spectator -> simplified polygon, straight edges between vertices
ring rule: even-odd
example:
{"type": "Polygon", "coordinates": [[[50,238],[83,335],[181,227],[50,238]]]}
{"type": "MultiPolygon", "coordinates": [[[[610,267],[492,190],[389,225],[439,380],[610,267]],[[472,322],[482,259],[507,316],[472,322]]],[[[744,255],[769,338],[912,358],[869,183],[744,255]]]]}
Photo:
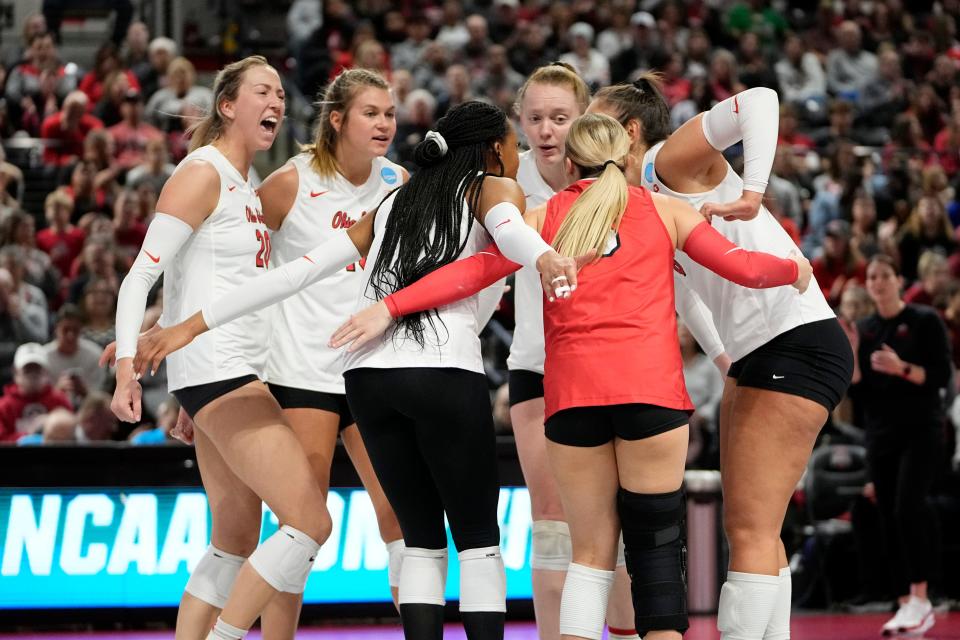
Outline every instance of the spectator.
{"type": "Polygon", "coordinates": [[[803,224],[803,208],[800,191],[794,180],[796,176],[793,151],[786,147],[778,146],[771,175],[768,184],[768,188],[772,196],[779,204],[785,217],[790,219],[799,229],[803,224]]]}
{"type": "Polygon", "coordinates": [[[159,406],[156,428],[139,430],[132,433],[129,439],[132,445],[156,445],[167,444],[176,442],[169,434],[178,421],[180,407],[175,398],[170,396],[159,406]]]}
{"type": "Polygon", "coordinates": [[[113,221],[114,239],[118,257],[123,264],[125,271],[129,269],[140,250],[146,235],[147,227],[140,219],[140,197],[137,191],[129,188],[121,191],[114,203],[114,214],[113,221]]]}
{"type": "Polygon", "coordinates": [[[90,105],[96,105],[104,96],[104,84],[108,77],[115,72],[121,72],[126,76],[129,88],[139,89],[139,81],[133,72],[123,68],[117,45],[112,42],[106,42],[99,47],[95,55],[94,68],[84,76],[78,88],[87,95],[90,105]]]}
{"type": "MultiPolygon", "coordinates": [[[[131,89],[124,94],[120,107],[121,121],[108,129],[110,134],[114,141],[114,151],[116,163],[124,170],[129,170],[144,162],[148,143],[152,141],[162,142],[164,137],[160,130],[148,123],[143,121],[144,106],[142,96],[138,91],[131,89]]],[[[126,181],[130,182],[129,174],[126,181]]]]}
{"type": "Polygon", "coordinates": [[[24,61],[28,58],[30,43],[35,35],[46,33],[48,30],[46,20],[42,13],[34,13],[27,16],[24,20],[21,32],[20,43],[16,44],[5,50],[3,58],[3,64],[8,70],[24,61]]]}
{"type": "Polygon", "coordinates": [[[911,282],[916,280],[919,257],[924,250],[937,251],[948,257],[956,248],[953,229],[942,203],[936,197],[924,196],[919,201],[901,230],[898,239],[899,264],[904,278],[911,282]]]}
{"type": "Polygon", "coordinates": [[[840,48],[830,51],[827,57],[827,79],[829,90],[844,100],[857,101],[863,89],[878,80],[878,63],[875,55],[862,49],[862,36],[860,26],[852,21],[845,21],[837,29],[840,48]]]}
{"type": "Polygon", "coordinates": [[[960,103],[955,101],[950,114],[950,119],[946,127],[939,132],[934,139],[933,147],[938,161],[949,176],[955,176],[960,168],[960,103]]]}
{"type": "Polygon", "coordinates": [[[408,95],[405,106],[406,121],[398,126],[394,144],[395,156],[398,162],[412,172],[416,167],[414,160],[414,148],[421,142],[436,120],[435,113],[437,102],[431,93],[423,89],[415,89],[408,95]]]}
{"type": "Polygon", "coordinates": [[[18,197],[20,189],[24,180],[22,171],[14,165],[5,161],[5,156],[0,146],[0,224],[9,215],[21,209],[21,204],[18,197]]]}
{"type": "Polygon", "coordinates": [[[876,312],[858,324],[856,331],[851,333],[856,361],[853,381],[863,402],[870,473],[887,540],[892,542],[889,569],[896,575],[895,584],[899,594],[908,594],[894,618],[884,625],[884,634],[897,633],[899,627],[921,629],[921,623],[933,620],[927,589],[928,580],[935,578],[941,561],[934,531],[936,516],[927,500],[937,468],[935,461],[944,447],[941,434],[944,415],[940,392],[951,376],[949,343],[943,323],[933,309],[905,303],[899,296],[902,283],[894,261],[885,256],[875,256],[868,265],[867,289],[876,306],[876,312]]]}
{"type": "Polygon", "coordinates": [[[117,287],[112,284],[110,280],[99,278],[91,278],[84,289],[82,301],[80,307],[83,313],[83,325],[81,336],[98,345],[101,350],[115,340],[115,315],[116,311],[117,287]]]}
{"type": "Polygon", "coordinates": [[[150,67],[149,54],[148,50],[150,39],[149,29],[145,23],[139,20],[131,23],[128,28],[121,50],[122,68],[128,69],[133,72],[139,82],[149,71],[150,67]]]}
{"type": "Polygon", "coordinates": [[[814,133],[813,137],[816,142],[818,149],[824,149],[839,140],[848,140],[857,144],[865,144],[869,142],[864,130],[854,128],[855,114],[853,104],[845,100],[837,99],[831,102],[829,106],[829,126],[814,133]]]}
{"type": "Polygon", "coordinates": [[[814,52],[808,51],[802,38],[794,33],[787,36],[783,46],[784,55],[775,63],[774,67],[780,85],[782,106],[791,105],[805,113],[809,110],[820,113],[826,103],[827,91],[826,77],[821,62],[814,52]]]}
{"type": "Polygon", "coordinates": [[[675,52],[668,56],[663,69],[660,88],[663,95],[671,109],[681,102],[690,97],[692,82],[684,74],[684,60],[682,54],[675,52]]]}
{"type": "Polygon", "coordinates": [[[467,68],[460,64],[453,64],[446,70],[446,88],[445,92],[438,102],[435,117],[439,119],[443,117],[449,109],[463,103],[474,99],[470,87],[470,80],[467,68]]]}
{"type": "Polygon", "coordinates": [[[745,90],[746,86],[739,80],[736,59],[732,53],[724,49],[717,49],[711,58],[709,90],[712,99],[719,102],[745,90]]]}
{"type": "Polygon", "coordinates": [[[834,308],[839,305],[842,292],[849,282],[857,282],[861,284],[865,283],[865,262],[852,248],[850,244],[851,233],[849,223],[838,219],[827,222],[823,244],[823,253],[812,261],[814,276],[829,304],[834,308]]]}
{"type": "Polygon", "coordinates": [[[41,433],[29,434],[17,440],[17,445],[66,444],[76,442],[77,419],[75,414],[65,408],[56,408],[44,416],[41,433]]]}
{"type": "Polygon", "coordinates": [[[81,259],[77,266],[71,269],[75,274],[70,283],[68,289],[67,301],[73,303],[80,304],[85,289],[92,279],[98,279],[105,280],[118,290],[119,284],[122,279],[116,268],[117,260],[113,244],[113,231],[111,221],[104,217],[106,235],[88,233],[88,238],[81,255],[81,259]]]}
{"type": "Polygon", "coordinates": [[[61,187],[50,193],[45,200],[44,209],[48,227],[38,232],[36,236],[36,243],[38,247],[49,255],[53,266],[58,270],[61,279],[68,277],[74,260],[79,256],[82,250],[86,235],[83,231],[72,225],[70,219],[73,212],[74,202],[72,197],[65,188],[61,187]]]}
{"type": "Polygon", "coordinates": [[[778,146],[788,146],[792,152],[797,153],[814,149],[816,145],[813,139],[799,131],[796,111],[797,107],[790,103],[782,103],[780,106],[780,111],[778,141],[778,146]]]}
{"type": "Polygon", "coordinates": [[[209,88],[196,85],[196,73],[193,64],[183,56],[171,60],[167,69],[167,86],[157,91],[146,104],[145,117],[161,130],[168,132],[178,132],[184,130],[180,117],[186,104],[199,108],[203,113],[212,108],[213,94],[209,88]]]}
{"type": "Polygon", "coordinates": [[[445,80],[446,72],[450,64],[449,55],[445,47],[437,42],[430,42],[425,49],[421,62],[413,71],[414,84],[418,88],[425,89],[435,96],[442,95],[446,89],[445,80]]]}
{"type": "Polygon", "coordinates": [[[78,306],[71,304],[64,304],[57,313],[54,334],[54,340],[44,346],[48,370],[56,388],[69,398],[73,406],[78,406],[90,391],[102,389],[107,379],[107,370],[99,366],[98,362],[102,349],[96,344],[80,336],[83,322],[83,315],[78,306]]]}
{"type": "Polygon", "coordinates": [[[14,122],[20,122],[25,103],[41,93],[41,73],[46,70],[51,78],[55,79],[54,93],[58,101],[62,102],[76,87],[76,78],[60,63],[53,38],[49,33],[43,32],[32,35],[26,59],[9,71],[6,81],[5,93],[8,108],[11,109],[11,117],[14,122]]]}
{"type": "Polygon", "coordinates": [[[390,66],[385,49],[379,41],[371,39],[362,42],[357,46],[354,54],[352,67],[372,70],[382,76],[389,81],[391,74],[390,66]]]}
{"type": "Polygon", "coordinates": [[[951,99],[951,93],[957,82],[957,69],[955,60],[945,54],[941,54],[935,59],[933,68],[927,77],[927,81],[935,92],[943,104],[949,104],[951,99]]]}
{"type": "Polygon", "coordinates": [[[77,441],[81,443],[87,443],[109,441],[118,437],[118,421],[110,407],[111,401],[111,396],[98,390],[89,394],[77,411],[78,426],[76,431],[77,441]]]}
{"type": "Polygon", "coordinates": [[[436,42],[441,45],[451,54],[463,48],[469,40],[470,35],[463,21],[463,8],[460,0],[445,0],[442,5],[441,26],[435,38],[436,42]]]}
{"type": "Polygon", "coordinates": [[[525,77],[531,75],[535,69],[548,63],[556,58],[557,52],[548,42],[549,28],[541,23],[533,21],[520,23],[517,28],[517,45],[511,48],[509,56],[511,67],[525,77]]]}
{"type": "Polygon", "coordinates": [[[740,36],[738,60],[740,79],[746,87],[767,87],[779,92],[778,79],[777,74],[768,63],[761,49],[759,36],[753,32],[747,32],[740,36]]]}
{"type": "Polygon", "coordinates": [[[487,59],[486,70],[478,75],[473,84],[473,94],[490,97],[499,106],[509,112],[509,108],[516,99],[516,94],[526,79],[510,67],[506,48],[501,45],[490,45],[486,55],[487,59]]]}
{"type": "Polygon", "coordinates": [[[858,105],[865,121],[872,126],[888,127],[897,115],[904,112],[909,105],[913,82],[904,78],[900,56],[897,51],[891,48],[884,48],[878,55],[878,80],[863,87],[858,101],[858,105]]]}
{"type": "Polygon", "coordinates": [[[142,163],[134,167],[127,173],[126,182],[130,187],[138,190],[144,185],[149,185],[155,194],[159,194],[163,186],[172,174],[176,167],[168,161],[168,155],[165,141],[161,139],[147,141],[145,148],[145,157],[142,163]]]}
{"type": "Polygon", "coordinates": [[[90,131],[103,128],[103,123],[97,118],[87,113],[89,100],[82,91],[73,91],[66,98],[60,111],[46,118],[41,125],[41,137],[54,143],[44,149],[44,162],[49,166],[61,167],[70,164],[82,155],[84,141],[90,131]]]}
{"type": "MultiPolygon", "coordinates": [[[[633,46],[634,42],[634,37],[630,11],[626,6],[614,6],[611,11],[610,18],[610,26],[601,32],[597,38],[596,49],[607,59],[612,61],[623,51],[633,46]]],[[[653,20],[652,15],[649,20],[653,20]]]]}
{"type": "Polygon", "coordinates": [[[927,83],[919,85],[913,93],[910,108],[920,124],[924,140],[928,146],[932,143],[945,124],[944,114],[946,107],[932,87],[927,83]]]}
{"type": "Polygon", "coordinates": [[[690,32],[687,42],[686,54],[687,66],[687,74],[691,79],[702,78],[707,79],[711,65],[712,51],[712,43],[706,31],[701,28],[693,28],[690,32]]]}
{"type": "Polygon", "coordinates": [[[860,192],[854,199],[851,209],[853,223],[851,227],[852,234],[850,243],[853,250],[867,260],[881,251],[877,227],[877,220],[876,205],[874,199],[865,193],[860,192]]]}
{"type": "Polygon", "coordinates": [[[291,53],[295,58],[299,55],[301,47],[308,41],[313,32],[323,25],[323,13],[321,0],[294,0],[289,9],[286,16],[286,26],[288,37],[288,46],[291,53]]]}
{"type": "Polygon", "coordinates": [[[58,290],[58,279],[52,267],[52,263],[48,254],[37,248],[34,217],[20,211],[7,217],[0,227],[0,245],[20,247],[23,264],[25,281],[39,288],[49,300],[55,297],[58,290]]]}
{"type": "Polygon", "coordinates": [[[560,60],[571,65],[589,86],[594,89],[610,84],[611,76],[609,61],[598,51],[592,47],[594,39],[594,28],[585,22],[577,22],[570,26],[568,33],[571,40],[571,51],[562,55],[560,60]]]}
{"type": "Polygon", "coordinates": [[[72,171],[69,185],[64,187],[66,194],[72,198],[74,203],[74,209],[70,219],[75,222],[83,215],[90,212],[105,212],[109,210],[109,201],[107,192],[104,188],[95,186],[95,180],[97,176],[97,167],[92,161],[82,160],[77,162],[72,171]]]}
{"type": "Polygon", "coordinates": [[[42,123],[47,118],[57,113],[60,108],[60,98],[57,94],[58,79],[55,71],[48,69],[42,69],[39,75],[39,84],[37,92],[23,99],[20,104],[20,119],[18,128],[31,136],[40,137],[42,123]]]}
{"type": "Polygon", "coordinates": [[[68,399],[50,384],[46,356],[42,346],[34,342],[29,342],[18,346],[13,360],[14,382],[3,387],[3,395],[0,399],[0,442],[14,442],[24,435],[38,432],[42,428],[44,415],[57,408],[71,409],[68,399]]]}
{"type": "Polygon", "coordinates": [[[0,294],[6,298],[4,305],[13,318],[18,318],[22,323],[22,328],[30,342],[46,342],[49,336],[48,306],[46,297],[42,290],[24,280],[25,258],[23,248],[16,246],[8,246],[0,249],[0,269],[5,270],[10,277],[9,283],[1,283],[5,289],[0,294]]]}
{"type": "Polygon", "coordinates": [[[950,275],[947,260],[942,254],[932,251],[925,251],[919,258],[917,269],[919,279],[907,289],[903,297],[905,303],[912,304],[930,306],[941,310],[946,308],[947,304],[946,298],[950,281],[950,275]]]}
{"type": "Polygon", "coordinates": [[[161,88],[166,86],[169,63],[178,55],[178,49],[176,44],[171,38],[159,37],[152,40],[148,47],[149,68],[138,77],[144,95],[148,100],[161,88]]]}
{"type": "Polygon", "coordinates": [[[396,107],[396,118],[398,125],[406,121],[405,103],[409,94],[414,88],[413,80],[411,72],[406,69],[399,69],[391,74],[390,88],[396,107]]]}
{"type": "Polygon", "coordinates": [[[519,0],[494,0],[492,13],[489,25],[490,36],[494,43],[505,45],[509,50],[518,38],[517,27],[520,17],[518,12],[519,0]]]}
{"type": "Polygon", "coordinates": [[[430,31],[430,26],[425,16],[416,13],[406,21],[406,27],[407,39],[391,47],[391,58],[393,66],[397,69],[413,70],[421,61],[429,41],[430,31]]]}
{"type": "Polygon", "coordinates": [[[104,83],[102,99],[97,103],[94,109],[94,115],[102,121],[106,127],[112,127],[122,120],[121,106],[126,95],[131,91],[138,91],[131,88],[126,74],[121,71],[113,71],[107,77],[104,83]]]}
{"type": "Polygon", "coordinates": [[[487,19],[477,13],[467,17],[465,24],[469,37],[459,53],[458,59],[465,64],[472,73],[482,71],[485,66],[488,48],[492,45],[489,35],[487,19]]]}

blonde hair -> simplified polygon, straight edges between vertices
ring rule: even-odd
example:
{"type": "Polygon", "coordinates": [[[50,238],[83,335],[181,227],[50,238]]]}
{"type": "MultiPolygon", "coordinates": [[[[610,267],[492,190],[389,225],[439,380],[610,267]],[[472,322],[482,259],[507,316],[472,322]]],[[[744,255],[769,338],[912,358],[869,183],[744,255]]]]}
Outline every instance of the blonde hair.
{"type": "Polygon", "coordinates": [[[600,114],[588,114],[575,119],[566,137],[566,155],[579,169],[582,177],[598,176],[596,181],[585,189],[574,202],[562,223],[553,241],[553,247],[562,255],[573,257],[581,255],[592,249],[596,251],[598,260],[603,253],[611,230],[617,232],[627,205],[629,194],[628,185],[623,172],[630,149],[630,141],[625,129],[613,118],[600,114]]]}
{"type": "Polygon", "coordinates": [[[585,82],[577,73],[572,65],[562,62],[553,62],[535,70],[529,77],[518,92],[514,108],[515,113],[519,115],[526,92],[531,85],[542,84],[566,88],[573,93],[580,112],[585,112],[590,102],[591,97],[589,88],[585,82]]]}
{"type": "Polygon", "coordinates": [[[62,205],[71,209],[74,207],[75,202],[73,198],[65,187],[60,187],[46,195],[44,203],[44,209],[48,219],[52,213],[53,209],[56,205],[62,205]]]}
{"type": "Polygon", "coordinates": [[[336,150],[339,134],[330,122],[330,116],[335,111],[342,113],[341,127],[347,126],[347,114],[353,101],[361,89],[370,87],[389,91],[390,87],[384,78],[376,72],[366,69],[352,69],[341,72],[327,88],[323,95],[323,99],[318,103],[319,114],[315,127],[314,139],[312,143],[301,146],[301,151],[312,154],[311,166],[321,177],[328,178],[334,176],[341,170],[336,157],[336,150]]]}
{"type": "MultiPolygon", "coordinates": [[[[215,79],[213,89],[213,98],[211,111],[204,117],[188,128],[186,134],[190,139],[189,151],[191,152],[216,140],[222,136],[229,122],[220,111],[220,106],[223,101],[236,101],[246,71],[254,67],[261,66],[272,68],[264,56],[254,55],[228,65],[219,71],[215,79]]],[[[169,71],[180,57],[170,63],[169,71]]]]}
{"type": "Polygon", "coordinates": [[[923,252],[918,261],[917,273],[921,279],[925,278],[936,270],[947,266],[948,262],[946,258],[941,254],[935,251],[928,250],[923,252]]]}

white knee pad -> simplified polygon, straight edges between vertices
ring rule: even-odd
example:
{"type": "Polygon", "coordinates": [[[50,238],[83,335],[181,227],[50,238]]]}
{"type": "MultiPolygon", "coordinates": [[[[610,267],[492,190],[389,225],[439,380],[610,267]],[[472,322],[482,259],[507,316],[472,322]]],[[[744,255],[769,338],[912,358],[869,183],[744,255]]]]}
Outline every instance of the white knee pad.
{"type": "Polygon", "coordinates": [[[539,520],[532,523],[531,568],[536,569],[566,571],[572,560],[572,546],[568,523],[561,521],[539,520]]]}
{"type": "Polygon", "coordinates": [[[210,545],[192,572],[185,587],[186,592],[199,599],[218,608],[222,609],[225,605],[237,575],[245,559],[244,557],[227,553],[210,545]]]}
{"type": "Polygon", "coordinates": [[[727,580],[722,587],[719,601],[717,625],[723,640],[758,640],[762,639],[775,607],[780,586],[780,577],[729,571],[727,576],[727,580]]]}
{"type": "Polygon", "coordinates": [[[792,583],[791,570],[788,566],[780,569],[779,577],[780,583],[776,603],[762,640],[790,640],[790,626],[792,599],[792,583]]]}
{"type": "Polygon", "coordinates": [[[571,562],[568,568],[561,599],[559,627],[560,635],[571,635],[594,640],[600,640],[602,636],[610,592],[614,579],[614,572],[596,569],[571,562]]]}
{"type": "Polygon", "coordinates": [[[403,538],[386,544],[386,548],[388,553],[388,583],[391,588],[399,587],[399,583],[402,563],[405,546],[403,538]]]}
{"type": "Polygon", "coordinates": [[[499,545],[482,548],[468,549],[458,554],[460,565],[460,600],[459,611],[464,612],[506,612],[506,581],[504,565],[499,545]]]}
{"type": "Polygon", "coordinates": [[[420,604],[445,605],[445,588],[448,554],[447,549],[431,549],[408,547],[403,552],[402,568],[400,573],[398,601],[399,605],[408,604],[420,604]]]}
{"type": "Polygon", "coordinates": [[[250,564],[266,582],[279,591],[290,593],[302,593],[320,545],[306,534],[288,525],[283,525],[278,531],[260,545],[249,558],[250,564]]]}

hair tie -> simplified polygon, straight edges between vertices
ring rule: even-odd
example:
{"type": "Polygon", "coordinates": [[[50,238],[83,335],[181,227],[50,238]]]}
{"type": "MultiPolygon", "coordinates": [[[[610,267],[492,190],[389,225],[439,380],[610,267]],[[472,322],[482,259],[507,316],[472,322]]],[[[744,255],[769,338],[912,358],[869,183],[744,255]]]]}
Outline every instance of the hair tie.
{"type": "Polygon", "coordinates": [[[608,165],[612,164],[618,168],[619,169],[620,168],[615,161],[611,159],[612,160],[609,160],[605,161],[601,167],[601,171],[606,169],[608,165]]]}
{"type": "Polygon", "coordinates": [[[436,143],[440,150],[440,156],[444,156],[448,152],[449,148],[447,143],[443,136],[437,131],[431,129],[425,136],[424,140],[432,140],[436,143]]]}

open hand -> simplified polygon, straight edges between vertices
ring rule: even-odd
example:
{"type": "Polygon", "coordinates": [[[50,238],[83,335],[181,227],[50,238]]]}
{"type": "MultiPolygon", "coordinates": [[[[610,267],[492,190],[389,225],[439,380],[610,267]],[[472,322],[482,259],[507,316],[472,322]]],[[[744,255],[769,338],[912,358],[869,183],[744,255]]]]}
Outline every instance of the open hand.
{"type": "Polygon", "coordinates": [[[330,340],[329,345],[334,348],[339,348],[349,343],[347,351],[351,352],[356,350],[371,340],[382,335],[394,321],[385,302],[381,301],[368,307],[353,315],[342,325],[336,330],[330,340]]]}
{"type": "Polygon", "coordinates": [[[871,366],[873,370],[883,374],[899,376],[903,375],[904,363],[893,349],[888,344],[882,344],[880,349],[878,349],[871,354],[871,366]]]}
{"type": "Polygon", "coordinates": [[[740,199],[727,203],[706,203],[700,208],[700,212],[709,223],[715,215],[721,217],[726,221],[743,220],[751,220],[758,215],[764,194],[752,191],[743,191],[740,199]]]}

